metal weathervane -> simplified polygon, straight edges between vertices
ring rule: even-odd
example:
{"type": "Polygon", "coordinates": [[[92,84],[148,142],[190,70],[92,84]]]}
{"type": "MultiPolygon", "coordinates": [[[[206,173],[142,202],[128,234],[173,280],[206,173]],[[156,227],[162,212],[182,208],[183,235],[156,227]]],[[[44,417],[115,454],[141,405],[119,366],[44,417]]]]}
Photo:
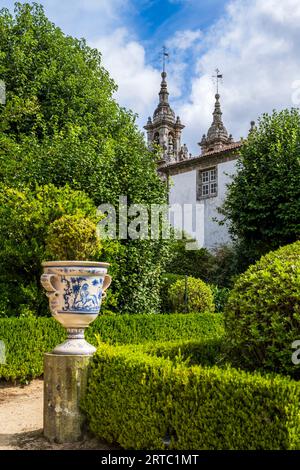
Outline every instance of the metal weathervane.
{"type": "Polygon", "coordinates": [[[162,49],[162,54],[161,52],[162,60],[163,72],[165,72],[166,59],[169,58],[169,52],[168,54],[166,46],[163,46],[162,49]]]}
{"type": "Polygon", "coordinates": [[[223,74],[221,74],[219,69],[217,67],[215,71],[216,73],[217,74],[212,76],[214,84],[216,85],[217,94],[219,94],[219,84],[222,83],[223,78],[223,74]]]}

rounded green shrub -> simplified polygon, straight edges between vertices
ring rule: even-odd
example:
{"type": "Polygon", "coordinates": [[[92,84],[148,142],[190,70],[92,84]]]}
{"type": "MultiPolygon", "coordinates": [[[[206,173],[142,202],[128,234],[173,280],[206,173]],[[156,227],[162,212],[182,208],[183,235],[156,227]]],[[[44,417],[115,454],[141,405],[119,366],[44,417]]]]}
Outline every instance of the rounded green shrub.
{"type": "Polygon", "coordinates": [[[214,307],[213,294],[211,288],[202,280],[191,277],[187,277],[186,279],[180,279],[170,286],[169,291],[169,297],[174,311],[183,313],[192,312],[197,312],[201,313],[206,312],[214,312],[214,307]]]}
{"type": "Polygon", "coordinates": [[[300,337],[300,241],[283,247],[262,257],[257,263],[251,266],[237,281],[231,293],[225,308],[226,345],[229,356],[234,364],[251,369],[258,368],[282,373],[300,377],[300,370],[292,361],[292,343],[300,337]]]}
{"type": "Polygon", "coordinates": [[[92,220],[86,217],[81,217],[77,215],[65,215],[54,221],[49,227],[48,234],[46,238],[46,253],[48,259],[57,260],[92,260],[97,259],[101,251],[101,243],[97,235],[96,228],[97,230],[96,223],[92,220]]]}

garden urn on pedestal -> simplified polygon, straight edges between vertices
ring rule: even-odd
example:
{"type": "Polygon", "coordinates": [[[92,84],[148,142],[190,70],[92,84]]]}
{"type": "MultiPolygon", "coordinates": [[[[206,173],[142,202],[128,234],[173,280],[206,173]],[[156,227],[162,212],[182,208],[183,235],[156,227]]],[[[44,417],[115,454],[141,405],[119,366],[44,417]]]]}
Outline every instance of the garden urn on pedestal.
{"type": "Polygon", "coordinates": [[[86,418],[81,409],[81,404],[87,389],[89,368],[92,356],[96,349],[84,339],[84,329],[97,318],[105,292],[111,282],[111,278],[107,273],[108,263],[85,261],[55,261],[43,263],[44,273],[41,277],[41,282],[47,293],[51,312],[54,318],[66,328],[68,336],[65,342],[55,347],[53,351],[44,355],[44,436],[52,442],[64,443],[77,441],[82,439],[85,433],[86,418]]]}
{"type": "Polygon", "coordinates": [[[66,328],[68,336],[67,340],[53,349],[52,354],[75,355],[90,355],[94,353],[96,349],[84,339],[84,330],[90,323],[96,319],[100,311],[101,303],[106,294],[105,292],[111,282],[111,278],[107,273],[109,263],[86,261],[52,261],[42,263],[44,273],[41,277],[41,282],[47,293],[51,312],[54,318],[66,328]]]}

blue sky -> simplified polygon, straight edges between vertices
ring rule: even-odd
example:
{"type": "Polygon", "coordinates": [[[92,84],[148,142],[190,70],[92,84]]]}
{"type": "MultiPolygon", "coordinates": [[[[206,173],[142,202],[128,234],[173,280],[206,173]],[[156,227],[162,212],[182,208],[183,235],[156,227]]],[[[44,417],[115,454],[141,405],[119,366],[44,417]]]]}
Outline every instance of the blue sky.
{"type": "MultiPolygon", "coordinates": [[[[85,37],[90,45],[99,49],[103,56],[103,63],[117,83],[119,88],[115,98],[121,103],[139,114],[138,123],[141,128],[156,106],[160,80],[161,62],[159,57],[162,45],[167,45],[170,55],[167,69],[171,105],[186,126],[183,139],[193,154],[200,152],[197,144],[211,123],[215,89],[212,79],[216,66],[222,71],[224,78],[221,88],[221,100],[225,125],[236,140],[247,134],[252,119],[256,119],[261,113],[300,104],[300,62],[298,51],[300,40],[300,0],[177,0],[42,0],[47,16],[66,33],[78,37],[85,37]]],[[[13,0],[0,0],[0,5],[13,9],[13,0]]]]}

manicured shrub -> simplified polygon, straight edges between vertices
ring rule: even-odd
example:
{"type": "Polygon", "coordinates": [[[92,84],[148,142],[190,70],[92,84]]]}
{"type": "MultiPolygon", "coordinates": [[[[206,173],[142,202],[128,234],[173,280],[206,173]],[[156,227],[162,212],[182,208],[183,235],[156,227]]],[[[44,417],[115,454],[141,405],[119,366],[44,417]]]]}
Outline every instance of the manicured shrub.
{"type": "Polygon", "coordinates": [[[213,312],[214,308],[213,295],[210,287],[201,280],[195,278],[189,277],[186,279],[182,279],[171,285],[169,289],[169,293],[170,301],[173,307],[174,311],[181,312],[213,312]]]}
{"type": "Polygon", "coordinates": [[[264,377],[256,373],[252,374],[230,368],[222,369],[216,367],[188,366],[176,358],[175,362],[169,359],[146,354],[137,346],[113,346],[102,343],[93,359],[87,394],[82,407],[87,415],[90,429],[99,437],[110,442],[117,442],[123,447],[129,449],[164,449],[169,441],[168,449],[201,450],[220,450],[227,449],[238,450],[300,449],[300,384],[284,377],[276,376],[264,377]]]}
{"type": "Polygon", "coordinates": [[[148,354],[171,359],[172,361],[183,362],[187,365],[200,365],[211,366],[215,365],[223,360],[222,354],[223,344],[223,335],[220,336],[217,334],[213,337],[181,341],[153,342],[140,345],[142,351],[148,354]]]}
{"type": "Polygon", "coordinates": [[[45,242],[45,246],[46,252],[44,257],[48,260],[96,260],[100,256],[101,250],[101,245],[99,237],[97,235],[97,226],[94,220],[76,215],[64,215],[50,224],[45,242]]]}
{"type": "Polygon", "coordinates": [[[22,382],[41,376],[43,373],[43,353],[51,351],[54,347],[65,339],[65,331],[58,322],[51,318],[42,317],[38,318],[30,317],[32,318],[6,318],[0,320],[0,340],[5,344],[5,354],[6,364],[0,364],[0,380],[3,379],[13,381],[18,380],[22,382]]]}
{"type": "Polygon", "coordinates": [[[300,338],[300,241],[269,253],[252,266],[240,277],[231,293],[225,309],[225,320],[227,337],[226,342],[228,353],[234,363],[250,369],[259,368],[292,375],[296,378],[300,378],[300,370],[292,362],[292,342],[300,338]]]}
{"type": "MultiPolygon", "coordinates": [[[[213,339],[221,338],[224,333],[223,320],[222,315],[176,314],[172,315],[135,315],[101,316],[87,329],[85,336],[90,343],[97,345],[97,336],[103,341],[113,343],[145,343],[153,341],[167,341],[213,339]]],[[[0,339],[4,342],[6,350],[6,364],[0,364],[0,379],[25,381],[40,376],[43,372],[43,353],[50,351],[65,338],[65,331],[57,321],[52,318],[30,318],[6,318],[0,319],[0,339]]]]}
{"type": "Polygon", "coordinates": [[[87,339],[91,338],[95,333],[100,335],[100,339],[105,342],[124,344],[133,343],[137,344],[152,341],[169,341],[221,337],[224,333],[223,316],[214,314],[192,314],[174,314],[170,315],[166,314],[142,315],[124,315],[105,317],[107,316],[99,317],[91,326],[87,332],[87,339]]]}

